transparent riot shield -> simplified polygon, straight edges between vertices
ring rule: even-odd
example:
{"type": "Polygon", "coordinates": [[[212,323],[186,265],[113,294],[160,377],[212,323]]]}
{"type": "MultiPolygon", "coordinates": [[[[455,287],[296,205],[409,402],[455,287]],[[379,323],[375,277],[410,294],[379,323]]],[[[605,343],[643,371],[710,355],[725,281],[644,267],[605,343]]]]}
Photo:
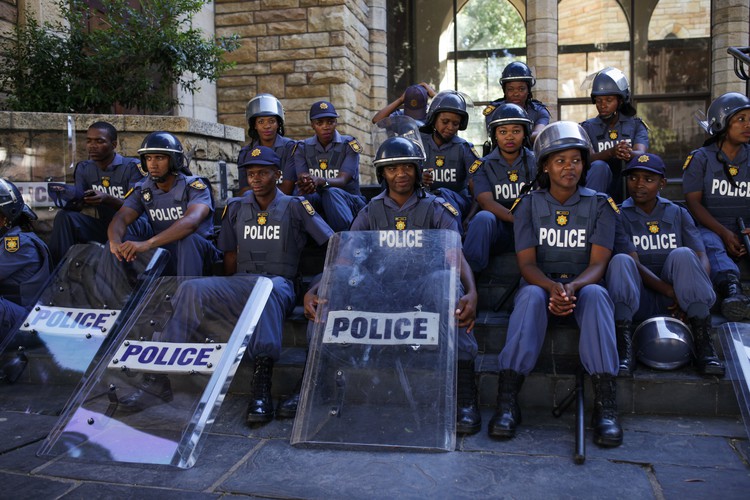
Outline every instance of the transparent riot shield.
{"type": "Polygon", "coordinates": [[[13,410],[58,415],[101,348],[113,339],[129,314],[128,308],[129,300],[144,292],[148,285],[159,276],[168,259],[168,253],[162,249],[142,254],[132,263],[118,263],[107,246],[92,243],[75,245],[69,249],[26,318],[16,330],[7,337],[0,348],[0,410],[13,410]]]}
{"type": "Polygon", "coordinates": [[[113,461],[171,465],[186,469],[194,464],[204,442],[204,434],[212,424],[272,289],[272,282],[265,277],[234,276],[205,278],[165,277],[158,279],[145,294],[98,365],[87,377],[80,390],[71,401],[41,449],[39,454],[62,455],[96,461],[113,461]]]}
{"type": "Polygon", "coordinates": [[[750,324],[732,322],[723,324],[718,328],[718,333],[726,360],[726,377],[731,379],[748,436],[750,438],[750,324]]]}
{"type": "Polygon", "coordinates": [[[423,450],[453,450],[455,446],[455,377],[457,324],[454,316],[459,286],[460,238],[456,232],[445,230],[337,232],[329,242],[325,268],[319,291],[320,299],[303,382],[301,399],[291,436],[291,444],[330,445],[345,447],[411,448],[423,450]]]}

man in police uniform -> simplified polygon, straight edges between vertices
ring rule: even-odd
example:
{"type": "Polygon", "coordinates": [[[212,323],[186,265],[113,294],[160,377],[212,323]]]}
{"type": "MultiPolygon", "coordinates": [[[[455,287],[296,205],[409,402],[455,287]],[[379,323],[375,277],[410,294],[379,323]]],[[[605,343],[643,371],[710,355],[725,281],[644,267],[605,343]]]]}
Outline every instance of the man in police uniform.
{"type": "MultiPolygon", "coordinates": [[[[402,137],[392,137],[382,143],[374,161],[378,179],[385,187],[384,191],[372,199],[368,205],[358,214],[351,227],[351,231],[370,230],[446,229],[460,231],[456,209],[449,203],[425,192],[420,188],[422,151],[414,142],[402,137]]],[[[478,432],[481,427],[481,417],[478,409],[474,365],[477,349],[477,344],[472,332],[476,314],[477,294],[472,273],[465,259],[461,256],[461,284],[457,309],[455,313],[459,327],[457,343],[458,350],[457,413],[456,433],[471,434],[478,432]]],[[[308,319],[314,319],[317,302],[317,287],[312,287],[305,297],[305,313],[308,319]]]]}
{"type": "Polygon", "coordinates": [[[336,130],[338,114],[332,104],[326,101],[319,101],[312,105],[309,116],[315,135],[299,143],[293,157],[293,167],[287,170],[289,174],[288,179],[285,171],[285,182],[292,181],[296,183],[296,193],[305,197],[318,210],[329,225],[336,231],[348,230],[353,219],[365,203],[365,198],[361,195],[359,185],[359,155],[362,150],[357,140],[350,136],[341,134],[336,130]]]}
{"type": "MultiPolygon", "coordinates": [[[[107,240],[107,228],[117,210],[122,206],[124,197],[129,190],[146,175],[137,159],[124,157],[115,152],[117,145],[117,130],[109,122],[95,122],[87,129],[86,140],[89,159],[78,163],[74,171],[75,193],[68,204],[60,203],[61,208],[56,215],[50,239],[50,248],[54,262],[59,262],[67,250],[74,244],[94,241],[102,243],[107,240]],[[94,216],[79,211],[87,206],[94,210],[94,216]]],[[[54,189],[65,190],[65,186],[57,184],[50,184],[51,196],[55,197],[54,189]]]]}
{"type": "Polygon", "coordinates": [[[51,272],[51,256],[46,244],[34,233],[30,231],[30,222],[37,219],[36,215],[25,203],[18,188],[6,179],[0,179],[0,238],[2,242],[0,249],[0,343],[26,315],[41,288],[45,283],[51,272]]]}
{"type": "Polygon", "coordinates": [[[634,319],[640,321],[670,312],[684,312],[690,323],[696,348],[696,365],[700,373],[706,375],[724,375],[724,369],[716,354],[711,337],[711,319],[710,310],[716,299],[708,274],[709,264],[700,234],[687,210],[659,196],[659,191],[666,185],[664,164],[659,156],[646,153],[633,159],[623,171],[630,195],[622,204],[622,220],[635,248],[632,262],[614,265],[617,257],[613,259],[607,274],[607,283],[615,282],[628,283],[635,294],[609,289],[615,306],[620,364],[620,375],[630,375],[635,368],[634,354],[631,344],[629,323],[634,319]],[[626,328],[620,326],[624,321],[626,328]]]}
{"type": "Polygon", "coordinates": [[[147,167],[149,176],[137,184],[127,195],[123,205],[115,215],[108,229],[110,251],[121,261],[133,261],[137,254],[159,247],[169,250],[171,255],[170,264],[164,274],[175,274],[179,276],[202,276],[206,268],[218,259],[218,252],[209,239],[213,234],[212,216],[214,208],[210,188],[201,178],[185,174],[184,155],[182,145],[176,137],[168,132],[158,131],[150,134],[145,138],[139,151],[141,163],[147,167]],[[146,213],[154,235],[140,242],[125,237],[128,226],[137,220],[142,213],[146,213]]]}

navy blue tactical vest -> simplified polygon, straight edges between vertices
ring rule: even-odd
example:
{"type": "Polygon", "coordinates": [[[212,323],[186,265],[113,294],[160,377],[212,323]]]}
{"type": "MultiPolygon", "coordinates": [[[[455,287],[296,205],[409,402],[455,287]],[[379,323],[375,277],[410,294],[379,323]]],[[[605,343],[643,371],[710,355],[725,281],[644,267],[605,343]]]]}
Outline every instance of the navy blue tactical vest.
{"type": "Polygon", "coordinates": [[[737,166],[737,175],[734,179],[737,187],[733,186],[726,176],[723,165],[716,157],[715,153],[703,150],[707,158],[706,177],[704,182],[703,201],[704,206],[717,221],[732,231],[738,231],[736,220],[738,216],[748,217],[748,211],[750,207],[750,165],[737,166]]]}
{"type": "Polygon", "coordinates": [[[522,188],[531,181],[530,176],[532,175],[528,167],[529,158],[522,152],[524,156],[522,160],[521,169],[517,170],[512,168],[508,168],[500,163],[499,159],[492,159],[483,161],[481,168],[483,168],[493,188],[492,193],[494,200],[507,208],[511,208],[516,199],[520,197],[522,188]]]}
{"type": "Polygon", "coordinates": [[[462,139],[458,142],[452,143],[452,146],[440,151],[431,136],[427,134],[422,134],[422,138],[427,159],[424,165],[425,169],[433,169],[433,177],[434,181],[431,187],[434,190],[441,188],[445,188],[468,197],[467,178],[467,174],[465,160],[462,153],[469,149],[462,144],[466,142],[462,139]]]}
{"type": "Polygon", "coordinates": [[[431,229],[435,205],[436,196],[427,194],[424,198],[419,198],[418,203],[407,212],[398,212],[386,206],[383,199],[373,199],[370,203],[368,212],[370,227],[374,230],[391,230],[395,229],[399,230],[414,229],[431,229]]]}
{"type": "Polygon", "coordinates": [[[683,245],[682,239],[680,210],[678,206],[671,204],[667,204],[661,218],[647,217],[637,214],[635,206],[622,207],[622,213],[624,217],[624,221],[628,226],[641,263],[648,268],[658,276],[660,275],[665,261],[671,251],[683,245]]]}
{"type": "MultiPolygon", "coordinates": [[[[122,200],[128,192],[131,186],[131,181],[132,169],[135,169],[139,160],[134,158],[122,157],[122,164],[112,171],[102,171],[95,162],[91,160],[87,160],[77,163],[75,171],[77,172],[79,168],[82,170],[85,184],[95,190],[106,193],[122,200]]],[[[111,220],[117,210],[111,207],[104,205],[95,206],[99,219],[111,220]]]]}

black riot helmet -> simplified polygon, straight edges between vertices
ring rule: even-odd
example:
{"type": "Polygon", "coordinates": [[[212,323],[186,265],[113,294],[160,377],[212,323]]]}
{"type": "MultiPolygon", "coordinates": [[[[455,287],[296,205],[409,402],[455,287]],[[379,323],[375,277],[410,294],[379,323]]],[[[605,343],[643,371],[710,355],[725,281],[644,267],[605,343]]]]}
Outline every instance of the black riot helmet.
{"type": "Polygon", "coordinates": [[[36,213],[25,203],[21,194],[17,187],[11,182],[5,179],[0,178],[0,212],[6,219],[5,224],[0,229],[0,236],[3,236],[12,227],[28,223],[38,219],[36,213]]]}
{"type": "Polygon", "coordinates": [[[422,166],[425,160],[424,150],[415,142],[404,137],[390,137],[384,141],[378,149],[373,163],[376,168],[376,173],[377,179],[380,184],[384,184],[383,170],[385,166],[397,164],[414,164],[416,167],[416,187],[421,186],[422,166]]]}
{"type": "Polygon", "coordinates": [[[468,125],[469,115],[467,110],[468,106],[474,104],[467,104],[467,97],[457,91],[451,90],[446,90],[438,93],[433,99],[428,110],[425,122],[426,124],[423,131],[430,134],[434,128],[437,117],[441,112],[449,112],[457,114],[461,117],[459,130],[465,130],[468,125]]]}
{"type": "Polygon", "coordinates": [[[618,111],[627,116],[632,116],[636,113],[635,109],[631,103],[629,85],[628,81],[623,72],[618,69],[611,67],[606,67],[600,71],[594,76],[592,84],[591,96],[592,104],[595,104],[595,98],[598,96],[605,96],[614,95],[620,97],[620,102],[618,107],[618,111]]]}
{"type": "Polygon", "coordinates": [[[531,94],[531,88],[535,85],[536,81],[529,67],[525,63],[518,61],[514,61],[505,66],[502,72],[499,82],[504,89],[506,83],[513,81],[522,81],[527,83],[529,92],[531,94]]]}
{"type": "Polygon", "coordinates": [[[740,93],[734,92],[730,92],[722,95],[715,99],[710,105],[707,112],[707,132],[712,136],[718,136],[725,132],[729,124],[731,117],[738,112],[745,109],[750,109],[750,98],[740,93]]]}
{"type": "Polygon", "coordinates": [[[531,132],[532,122],[527,113],[523,108],[513,103],[503,102],[491,114],[489,123],[487,125],[487,131],[494,147],[496,144],[495,131],[498,126],[505,125],[518,124],[524,126],[524,143],[528,145],[531,132]]]}
{"type": "MultiPolygon", "coordinates": [[[[161,154],[169,156],[170,160],[169,165],[170,172],[174,173],[183,172],[188,172],[185,162],[185,157],[183,147],[181,143],[176,136],[168,132],[162,131],[157,131],[149,134],[143,141],[141,147],[138,151],[141,163],[145,168],[146,164],[145,154],[161,154]]],[[[158,182],[160,180],[153,179],[158,182]]]]}
{"type": "Polygon", "coordinates": [[[593,153],[593,148],[587,133],[578,123],[567,121],[558,121],[546,126],[537,137],[534,143],[534,153],[537,163],[537,180],[541,188],[549,188],[549,176],[544,171],[544,164],[547,158],[553,153],[569,149],[580,149],[584,165],[583,172],[579,181],[579,185],[585,185],[586,173],[588,171],[590,158],[593,153]]]}
{"type": "Polygon", "coordinates": [[[249,126],[248,133],[253,140],[259,140],[259,136],[255,128],[255,119],[259,117],[268,116],[274,116],[277,118],[279,125],[277,134],[285,136],[284,125],[284,110],[280,101],[271,94],[263,93],[254,97],[247,103],[246,110],[246,118],[249,126]]]}

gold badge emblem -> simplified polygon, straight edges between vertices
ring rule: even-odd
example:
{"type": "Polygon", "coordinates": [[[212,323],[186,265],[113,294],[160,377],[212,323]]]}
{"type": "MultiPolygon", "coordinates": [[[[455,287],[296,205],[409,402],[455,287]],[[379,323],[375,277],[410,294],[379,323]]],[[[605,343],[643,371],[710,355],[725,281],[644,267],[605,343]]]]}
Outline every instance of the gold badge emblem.
{"type": "Polygon", "coordinates": [[[639,156],[638,160],[638,163],[647,163],[649,160],[649,156],[644,154],[644,155],[639,156]]]}
{"type": "Polygon", "coordinates": [[[405,217],[395,217],[395,228],[398,230],[402,231],[406,229],[407,218],[405,217]]]}
{"type": "Polygon", "coordinates": [[[691,153],[686,159],[683,165],[683,170],[686,170],[688,167],[693,157],[693,156],[691,153]]]}
{"type": "Polygon", "coordinates": [[[736,176],[739,172],[738,166],[730,165],[728,171],[729,169],[729,172],[732,177],[736,176]]]}
{"type": "Polygon", "coordinates": [[[261,155],[261,150],[258,148],[252,149],[251,156],[256,157],[261,155]]]}
{"type": "Polygon", "coordinates": [[[488,116],[496,109],[495,106],[489,105],[483,110],[483,115],[486,116],[488,116]]]}
{"type": "Polygon", "coordinates": [[[268,213],[266,212],[259,212],[257,215],[257,221],[258,225],[265,225],[267,222],[268,213]]]}
{"type": "Polygon", "coordinates": [[[659,233],[659,230],[658,221],[652,221],[646,223],[648,230],[651,234],[655,234],[659,233]]]}
{"type": "Polygon", "coordinates": [[[443,156],[436,156],[435,163],[436,167],[443,167],[445,164],[445,157],[443,156]]]}
{"type": "Polygon", "coordinates": [[[147,189],[142,191],[142,199],[146,202],[150,202],[152,199],[152,194],[150,189],[147,189]]]}
{"type": "Polygon", "coordinates": [[[148,172],[145,170],[140,162],[139,162],[135,165],[137,165],[137,168],[142,176],[144,176],[144,177],[148,175],[148,172]]]}
{"type": "Polygon", "coordinates": [[[106,188],[110,186],[111,185],[109,177],[103,177],[102,180],[102,186],[106,188]]]}
{"type": "Polygon", "coordinates": [[[563,211],[557,210],[556,213],[556,222],[559,226],[563,226],[567,225],[568,221],[568,217],[571,213],[568,211],[563,211]]]}
{"type": "Polygon", "coordinates": [[[416,99],[412,99],[409,103],[409,106],[412,108],[416,108],[418,105],[418,101],[416,99]]]}
{"type": "Polygon", "coordinates": [[[348,143],[353,151],[356,153],[360,153],[362,152],[362,148],[361,146],[356,139],[354,139],[348,143]]]}
{"type": "Polygon", "coordinates": [[[482,165],[482,161],[480,160],[475,160],[472,164],[469,169],[469,173],[472,174],[474,174],[479,168],[482,165]]]}
{"type": "Polygon", "coordinates": [[[200,180],[198,179],[194,181],[189,185],[195,189],[201,190],[206,189],[207,185],[200,180]]]}
{"type": "Polygon", "coordinates": [[[6,236],[5,239],[5,250],[11,253],[18,251],[20,247],[20,236],[6,236]]]}
{"type": "Polygon", "coordinates": [[[611,196],[607,200],[611,207],[615,212],[619,214],[620,213],[620,209],[619,208],[611,196]]]}
{"type": "Polygon", "coordinates": [[[319,168],[322,170],[326,170],[328,167],[328,160],[326,159],[319,159],[319,168]]]}
{"type": "Polygon", "coordinates": [[[328,105],[324,102],[322,103],[321,103],[319,107],[320,107],[320,109],[324,110],[328,109],[328,105]]]}
{"type": "Polygon", "coordinates": [[[618,132],[615,130],[610,130],[609,133],[609,138],[613,140],[617,139],[618,137],[618,132]]]}
{"type": "Polygon", "coordinates": [[[517,182],[519,178],[517,171],[518,170],[513,170],[515,171],[509,171],[508,173],[508,177],[511,182],[517,182]]]}
{"type": "Polygon", "coordinates": [[[301,202],[303,206],[309,215],[315,215],[315,213],[316,213],[314,208],[308,200],[302,200],[301,202]]]}

